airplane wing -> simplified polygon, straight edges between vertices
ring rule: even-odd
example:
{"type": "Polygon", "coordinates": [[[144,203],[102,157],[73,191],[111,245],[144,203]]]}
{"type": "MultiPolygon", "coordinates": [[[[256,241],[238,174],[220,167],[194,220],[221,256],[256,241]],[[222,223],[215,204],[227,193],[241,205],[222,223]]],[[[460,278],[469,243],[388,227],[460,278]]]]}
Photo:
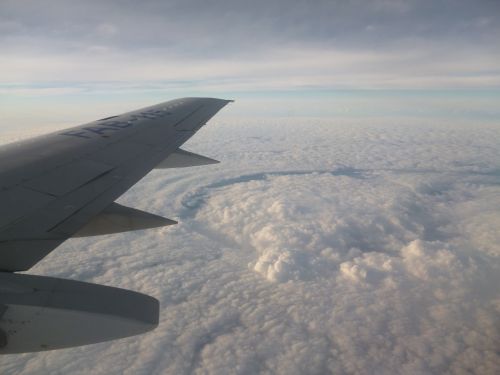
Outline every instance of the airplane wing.
{"type": "Polygon", "coordinates": [[[62,243],[69,238],[113,233],[175,224],[175,221],[118,204],[114,201],[154,168],[172,168],[217,163],[215,160],[182,150],[180,146],[199,130],[205,123],[230,101],[211,98],[182,98],[163,103],[28,140],[0,147],[0,354],[48,350],[88,344],[139,334],[155,328],[159,320],[159,302],[152,297],[123,289],[58,278],[12,273],[29,269],[62,243]]]}
{"type": "Polygon", "coordinates": [[[0,267],[0,271],[24,271],[30,268],[68,238],[117,232],[171,224],[176,222],[119,205],[113,202],[155,167],[163,168],[213,163],[217,161],[181,150],[179,147],[230,101],[210,98],[182,98],[87,124],[0,148],[0,267]]]}

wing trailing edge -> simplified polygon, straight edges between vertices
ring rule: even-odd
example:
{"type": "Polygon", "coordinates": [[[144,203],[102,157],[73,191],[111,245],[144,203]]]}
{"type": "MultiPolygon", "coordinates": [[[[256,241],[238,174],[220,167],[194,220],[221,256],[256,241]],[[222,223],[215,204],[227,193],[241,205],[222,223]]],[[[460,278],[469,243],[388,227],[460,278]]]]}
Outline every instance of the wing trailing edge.
{"type": "Polygon", "coordinates": [[[110,234],[138,230],[154,228],[177,224],[176,221],[133,208],[127,207],[114,202],[103,211],[91,220],[72,237],[85,237],[110,234]]]}

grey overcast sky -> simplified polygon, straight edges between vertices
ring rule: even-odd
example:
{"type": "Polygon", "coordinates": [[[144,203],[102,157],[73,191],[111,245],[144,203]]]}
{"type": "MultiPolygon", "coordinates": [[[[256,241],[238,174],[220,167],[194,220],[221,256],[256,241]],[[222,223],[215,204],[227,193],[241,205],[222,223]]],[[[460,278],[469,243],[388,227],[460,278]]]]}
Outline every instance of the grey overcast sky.
{"type": "Polygon", "coordinates": [[[82,81],[214,80],[213,85],[228,85],[236,89],[257,86],[285,89],[298,86],[327,87],[383,88],[396,86],[400,88],[429,87],[498,87],[500,83],[500,70],[497,63],[500,59],[500,2],[495,0],[468,1],[464,0],[413,1],[409,0],[341,1],[288,1],[281,0],[257,1],[174,1],[14,1],[2,0],[0,4],[0,34],[2,83],[14,83],[82,81]]]}
{"type": "Polygon", "coordinates": [[[181,0],[100,1],[20,1],[0,0],[0,92],[6,108],[1,119],[10,121],[16,116],[15,111],[30,98],[38,99],[38,105],[53,105],[46,100],[56,100],[64,111],[63,103],[71,99],[97,106],[113,98],[128,105],[115,110],[130,109],[131,103],[145,104],[177,96],[194,95],[222,96],[236,98],[281,98],[291,95],[317,99],[336,90],[418,90],[425,94],[429,90],[472,90],[471,98],[486,90],[497,98],[500,87],[500,21],[500,2],[496,0],[380,0],[368,1],[354,0],[306,1],[302,0],[208,1],[181,0]]]}

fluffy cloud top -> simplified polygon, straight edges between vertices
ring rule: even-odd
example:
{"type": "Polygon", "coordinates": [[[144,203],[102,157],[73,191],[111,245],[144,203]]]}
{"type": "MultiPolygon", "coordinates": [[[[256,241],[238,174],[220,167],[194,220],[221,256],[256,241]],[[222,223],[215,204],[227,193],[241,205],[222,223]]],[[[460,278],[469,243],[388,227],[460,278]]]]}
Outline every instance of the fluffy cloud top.
{"type": "Polygon", "coordinates": [[[412,125],[340,124],[333,121],[312,121],[212,124],[189,142],[189,149],[224,161],[216,166],[152,173],[122,198],[120,202],[180,220],[180,224],[169,229],[68,241],[31,272],[115,285],[151,294],[161,300],[161,324],[155,331],[139,337],[74,349],[2,358],[1,373],[78,373],[175,374],[274,373],[278,374],[459,373],[495,374],[500,360],[498,355],[500,303],[499,190],[498,127],[483,125],[412,125]]]}

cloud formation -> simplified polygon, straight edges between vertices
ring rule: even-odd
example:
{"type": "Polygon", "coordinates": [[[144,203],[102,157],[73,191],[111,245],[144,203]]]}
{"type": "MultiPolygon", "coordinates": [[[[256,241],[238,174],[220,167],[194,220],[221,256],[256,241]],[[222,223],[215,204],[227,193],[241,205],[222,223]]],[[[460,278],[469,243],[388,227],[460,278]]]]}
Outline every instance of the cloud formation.
{"type": "Polygon", "coordinates": [[[214,0],[200,6],[199,1],[144,1],[140,7],[130,1],[89,1],[82,3],[52,0],[45,3],[5,1],[0,5],[0,45],[3,51],[0,67],[5,74],[2,83],[21,83],[29,86],[36,82],[43,82],[56,88],[67,82],[90,84],[105,81],[116,84],[125,82],[145,84],[163,82],[164,88],[181,87],[193,90],[290,90],[314,87],[318,89],[347,88],[498,88],[500,84],[498,67],[500,28],[494,17],[500,9],[497,2],[385,0],[370,1],[315,1],[313,5],[306,1],[259,1],[255,2],[214,0]]]}
{"type": "Polygon", "coordinates": [[[273,373],[277,374],[454,373],[494,374],[498,368],[500,297],[497,286],[500,281],[499,212],[498,127],[485,125],[437,124],[432,125],[357,123],[344,124],[323,120],[215,124],[204,129],[188,143],[187,148],[223,161],[215,166],[152,173],[125,195],[119,202],[180,220],[180,224],[166,229],[70,241],[46,258],[32,272],[130,288],[159,297],[162,308],[160,326],[150,334],[130,339],[62,351],[2,357],[1,373],[48,373],[56,371],[77,373],[174,374],[273,373]]]}
{"type": "Polygon", "coordinates": [[[499,367],[500,257],[498,89],[500,85],[498,2],[385,0],[367,1],[205,1],[143,1],[139,7],[134,1],[7,1],[0,3],[0,81],[2,142],[30,135],[13,129],[32,121],[52,129],[108,116],[177,95],[246,96],[239,104],[248,120],[223,123],[224,113],[188,143],[189,149],[223,161],[216,166],[152,173],[120,199],[121,203],[179,220],[181,224],[167,229],[68,241],[30,272],[130,288],[159,298],[162,306],[160,327],[149,334],[119,341],[53,352],[2,357],[0,372],[7,374],[80,373],[113,374],[238,374],[495,373],[499,367]],[[268,114],[287,117],[281,120],[255,120],[268,114]],[[54,120],[54,100],[60,117],[54,120]],[[331,117],[321,120],[301,116],[331,117]]]}

